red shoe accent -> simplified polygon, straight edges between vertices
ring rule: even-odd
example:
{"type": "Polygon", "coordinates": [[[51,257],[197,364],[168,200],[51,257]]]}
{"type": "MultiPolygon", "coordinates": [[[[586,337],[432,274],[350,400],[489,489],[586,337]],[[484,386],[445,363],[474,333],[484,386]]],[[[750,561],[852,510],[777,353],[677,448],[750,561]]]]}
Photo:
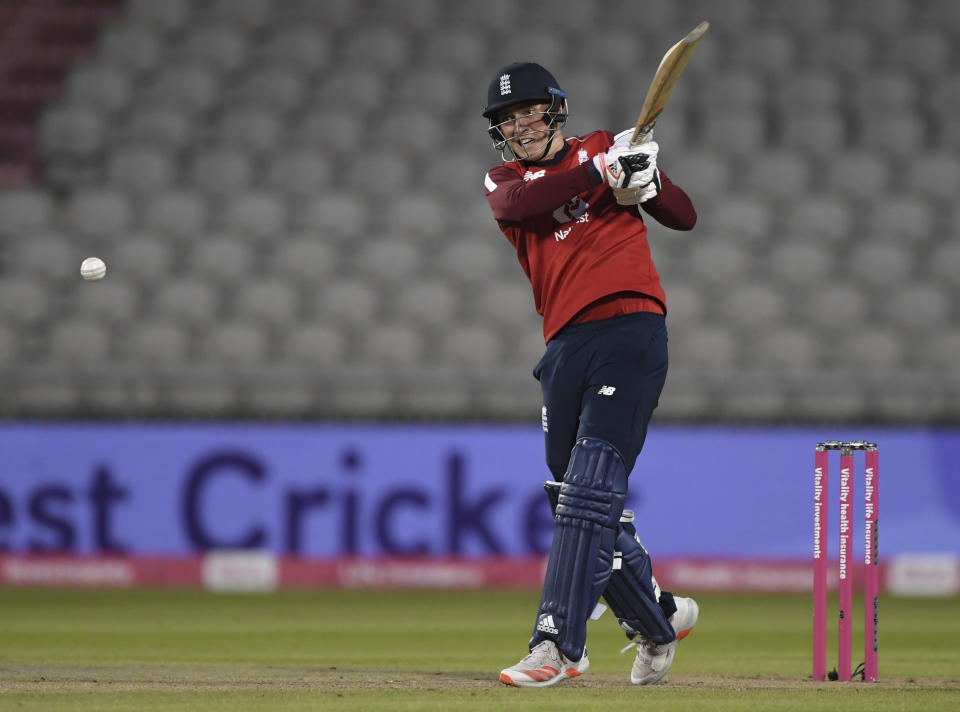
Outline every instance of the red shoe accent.
{"type": "Polygon", "coordinates": [[[505,673],[501,673],[499,679],[501,683],[512,686],[519,686],[505,673]]]}

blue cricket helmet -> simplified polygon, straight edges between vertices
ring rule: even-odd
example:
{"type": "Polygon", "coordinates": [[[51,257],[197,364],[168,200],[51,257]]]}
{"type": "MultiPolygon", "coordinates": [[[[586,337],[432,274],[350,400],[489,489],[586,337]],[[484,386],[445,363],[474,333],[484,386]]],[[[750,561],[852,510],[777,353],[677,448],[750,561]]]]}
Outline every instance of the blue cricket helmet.
{"type": "Polygon", "coordinates": [[[541,65],[531,62],[515,62],[500,69],[492,79],[488,88],[487,104],[482,115],[492,121],[496,113],[505,107],[524,102],[537,101],[551,104],[550,114],[558,114],[566,99],[566,92],[562,90],[553,75],[541,65]]]}

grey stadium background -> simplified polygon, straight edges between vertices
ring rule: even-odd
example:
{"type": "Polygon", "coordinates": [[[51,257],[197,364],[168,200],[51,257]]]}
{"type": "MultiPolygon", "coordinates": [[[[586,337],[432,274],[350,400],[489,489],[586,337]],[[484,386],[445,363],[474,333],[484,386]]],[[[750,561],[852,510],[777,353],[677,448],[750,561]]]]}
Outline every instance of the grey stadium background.
{"type": "Polygon", "coordinates": [[[7,418],[244,418],[539,421],[539,389],[529,372],[544,348],[527,284],[482,195],[483,173],[497,161],[480,114],[491,71],[513,60],[535,60],[550,68],[571,97],[568,134],[632,126],[648,81],[665,49],[703,18],[712,22],[656,130],[661,166],[692,196],[701,218],[694,233],[673,233],[651,224],[650,243],[668,296],[671,366],[657,421],[959,423],[960,419],[960,120],[960,14],[950,0],[724,0],[720,2],[345,0],[92,0],[85,4],[43,3],[32,20],[57,31],[29,35],[8,11],[0,40],[4,104],[0,200],[0,416],[7,418]],[[110,270],[102,283],[83,283],[77,271],[87,255],[101,255],[110,270]]]}

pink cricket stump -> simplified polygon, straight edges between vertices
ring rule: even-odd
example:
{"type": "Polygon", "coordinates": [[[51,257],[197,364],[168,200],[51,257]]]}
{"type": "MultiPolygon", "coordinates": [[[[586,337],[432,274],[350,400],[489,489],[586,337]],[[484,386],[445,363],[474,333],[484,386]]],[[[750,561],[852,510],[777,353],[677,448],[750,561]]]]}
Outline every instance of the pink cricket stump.
{"type": "Polygon", "coordinates": [[[814,571],[813,590],[814,600],[813,623],[813,679],[819,681],[825,680],[826,671],[827,594],[827,574],[828,492],[829,451],[822,444],[817,446],[815,454],[814,501],[814,571]]]}
{"type": "Polygon", "coordinates": [[[865,638],[864,680],[872,682],[878,680],[878,608],[879,586],[878,541],[878,525],[879,461],[878,450],[875,445],[868,445],[865,454],[865,600],[864,608],[865,638]]]}
{"type": "Polygon", "coordinates": [[[837,672],[839,681],[849,681],[851,676],[851,653],[852,631],[851,625],[853,576],[852,571],[852,501],[853,491],[852,482],[854,463],[853,451],[846,443],[841,450],[840,467],[839,556],[839,574],[838,593],[839,611],[838,634],[838,661],[837,672]]]}

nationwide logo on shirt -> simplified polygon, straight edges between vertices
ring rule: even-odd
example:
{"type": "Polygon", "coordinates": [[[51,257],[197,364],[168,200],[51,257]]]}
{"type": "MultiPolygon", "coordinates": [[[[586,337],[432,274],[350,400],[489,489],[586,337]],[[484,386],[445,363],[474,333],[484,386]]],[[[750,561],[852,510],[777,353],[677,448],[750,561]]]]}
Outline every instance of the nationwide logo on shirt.
{"type": "Polygon", "coordinates": [[[534,172],[527,170],[523,177],[524,181],[532,181],[545,176],[547,170],[544,169],[534,172]]]}
{"type": "Polygon", "coordinates": [[[582,223],[587,223],[590,219],[588,212],[589,204],[578,196],[577,196],[565,202],[565,204],[553,212],[553,217],[561,224],[574,221],[582,223]]]}

